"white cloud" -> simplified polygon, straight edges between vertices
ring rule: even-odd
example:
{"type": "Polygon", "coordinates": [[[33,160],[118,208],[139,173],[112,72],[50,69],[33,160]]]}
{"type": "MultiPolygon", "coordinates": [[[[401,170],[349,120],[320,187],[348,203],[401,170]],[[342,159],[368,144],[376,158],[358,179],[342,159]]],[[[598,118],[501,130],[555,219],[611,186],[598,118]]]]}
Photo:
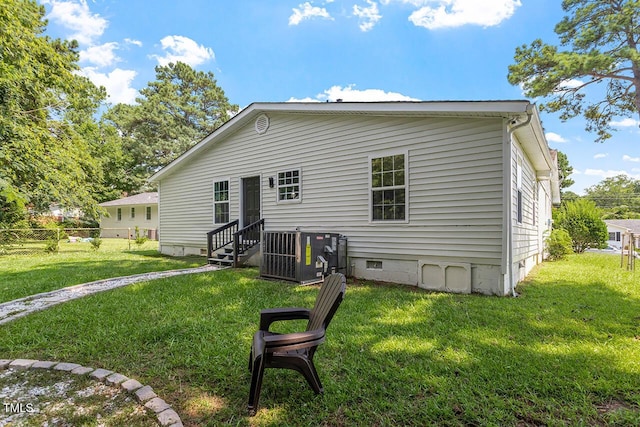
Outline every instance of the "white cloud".
{"type": "Polygon", "coordinates": [[[626,118],[619,121],[611,121],[610,124],[611,126],[626,127],[636,127],[640,126],[640,122],[637,120],[630,118],[626,118]]]}
{"type": "Polygon", "coordinates": [[[355,89],[355,85],[351,84],[346,87],[334,86],[313,98],[308,97],[301,99],[291,98],[286,102],[334,102],[340,99],[345,102],[364,102],[387,101],[420,101],[414,98],[394,92],[386,92],[380,89],[371,89],[359,90],[355,89]]]}
{"type": "Polygon", "coordinates": [[[142,48],[143,44],[141,41],[133,39],[127,38],[124,39],[124,40],[126,44],[130,44],[135,45],[142,48]]]}
{"type": "Polygon", "coordinates": [[[292,8],[293,14],[289,18],[289,25],[299,25],[303,20],[307,20],[315,18],[319,18],[333,20],[333,19],[326,9],[320,7],[312,6],[310,2],[306,2],[299,5],[298,8],[292,8]]]}
{"type": "Polygon", "coordinates": [[[593,158],[596,159],[606,158],[610,155],[607,153],[597,153],[599,154],[595,154],[593,158]]]}
{"type": "Polygon", "coordinates": [[[624,175],[630,177],[634,179],[640,179],[640,175],[635,175],[628,172],[624,170],[608,170],[592,169],[588,169],[583,173],[586,175],[599,177],[603,179],[617,177],[615,176],[624,175]]]}
{"type": "Polygon", "coordinates": [[[353,5],[353,12],[354,16],[358,17],[360,23],[359,28],[364,32],[371,30],[382,17],[379,12],[377,3],[371,0],[365,0],[370,7],[361,7],[357,5],[353,5]]]}
{"type": "Polygon", "coordinates": [[[99,73],[95,67],[86,67],[81,70],[80,74],[88,78],[98,86],[104,86],[109,96],[108,101],[114,104],[120,103],[129,104],[133,104],[138,94],[137,90],[131,87],[131,83],[137,74],[135,70],[124,70],[117,68],[109,73],[99,73]]]}
{"type": "Polygon", "coordinates": [[[92,44],[92,42],[103,34],[108,25],[108,21],[97,14],[92,14],[89,9],[86,0],[70,0],[66,1],[52,0],[40,0],[44,4],[50,5],[51,9],[46,18],[72,31],[69,38],[77,40],[80,44],[92,44]]]}
{"type": "Polygon", "coordinates": [[[572,79],[568,80],[565,80],[558,85],[556,89],[559,90],[575,89],[583,85],[584,83],[583,81],[576,79],[572,79]]]}
{"type": "Polygon", "coordinates": [[[87,62],[102,67],[106,67],[112,65],[120,60],[113,51],[118,50],[119,46],[117,42],[110,42],[96,46],[92,46],[80,52],[80,62],[87,62]]]}
{"type": "Polygon", "coordinates": [[[552,132],[549,132],[545,134],[545,136],[548,142],[557,143],[567,143],[568,141],[560,135],[556,133],[552,132]]]}
{"type": "Polygon", "coordinates": [[[496,26],[513,15],[516,9],[521,6],[521,0],[394,0],[383,0],[383,4],[389,4],[393,2],[399,2],[419,8],[410,15],[409,19],[414,25],[433,30],[434,29],[459,27],[465,25],[478,25],[484,27],[496,26]]]}
{"type": "Polygon", "coordinates": [[[212,49],[199,45],[193,40],[187,37],[174,35],[164,37],[161,41],[162,49],[166,52],[164,56],[156,55],[149,56],[156,59],[161,66],[165,66],[171,63],[182,62],[194,67],[203,63],[210,59],[216,58],[212,49]]]}
{"type": "Polygon", "coordinates": [[[628,162],[640,162],[640,157],[632,157],[628,155],[623,155],[623,161],[628,162]]]}

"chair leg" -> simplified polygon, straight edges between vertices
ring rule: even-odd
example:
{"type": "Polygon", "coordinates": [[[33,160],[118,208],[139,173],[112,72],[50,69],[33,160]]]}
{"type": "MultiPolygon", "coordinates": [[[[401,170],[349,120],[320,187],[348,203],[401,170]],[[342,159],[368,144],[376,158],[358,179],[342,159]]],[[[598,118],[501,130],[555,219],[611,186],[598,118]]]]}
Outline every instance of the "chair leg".
{"type": "Polygon", "coordinates": [[[314,390],[316,394],[323,394],[323,388],[318,374],[314,364],[312,360],[306,359],[301,359],[300,371],[303,375],[312,389],[314,390]]]}
{"type": "Polygon", "coordinates": [[[259,355],[253,359],[251,369],[252,374],[251,379],[250,389],[248,405],[248,410],[249,416],[253,416],[256,414],[260,397],[261,387],[264,371],[264,364],[263,355],[259,355]]]}

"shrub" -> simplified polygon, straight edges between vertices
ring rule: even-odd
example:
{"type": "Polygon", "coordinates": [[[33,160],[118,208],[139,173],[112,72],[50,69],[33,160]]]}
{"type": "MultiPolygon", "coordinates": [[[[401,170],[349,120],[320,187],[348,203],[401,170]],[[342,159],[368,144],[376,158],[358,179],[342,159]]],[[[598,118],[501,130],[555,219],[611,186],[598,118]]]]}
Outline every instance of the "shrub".
{"type": "Polygon", "coordinates": [[[559,260],[564,258],[573,252],[571,235],[564,229],[554,229],[546,240],[547,250],[548,251],[550,260],[559,260]]]}
{"type": "Polygon", "coordinates": [[[595,248],[604,247],[608,238],[607,226],[601,218],[602,214],[593,201],[585,199],[578,199],[564,204],[554,213],[554,220],[555,224],[558,228],[566,230],[571,237],[573,249],[576,253],[581,253],[588,248],[595,248]]]}
{"type": "Polygon", "coordinates": [[[50,253],[57,253],[59,250],[59,241],[55,238],[46,241],[45,248],[45,252],[50,253]]]}
{"type": "Polygon", "coordinates": [[[139,247],[141,246],[148,241],[148,237],[143,233],[141,234],[138,226],[136,226],[135,229],[135,242],[139,247]]]}
{"type": "Polygon", "coordinates": [[[91,246],[92,244],[92,249],[97,251],[102,243],[102,239],[99,237],[95,237],[90,240],[91,246]]]}

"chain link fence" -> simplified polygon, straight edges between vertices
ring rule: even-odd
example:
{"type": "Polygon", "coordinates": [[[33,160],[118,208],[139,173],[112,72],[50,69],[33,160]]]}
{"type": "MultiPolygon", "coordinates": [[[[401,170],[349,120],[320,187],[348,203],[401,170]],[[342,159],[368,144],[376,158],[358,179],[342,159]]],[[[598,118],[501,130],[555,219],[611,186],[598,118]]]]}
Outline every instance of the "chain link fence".
{"type": "Polygon", "coordinates": [[[157,235],[157,230],[136,230],[129,228],[71,228],[59,229],[0,229],[0,256],[13,255],[27,255],[63,252],[111,251],[124,251],[140,249],[147,250],[158,248],[157,235]]]}

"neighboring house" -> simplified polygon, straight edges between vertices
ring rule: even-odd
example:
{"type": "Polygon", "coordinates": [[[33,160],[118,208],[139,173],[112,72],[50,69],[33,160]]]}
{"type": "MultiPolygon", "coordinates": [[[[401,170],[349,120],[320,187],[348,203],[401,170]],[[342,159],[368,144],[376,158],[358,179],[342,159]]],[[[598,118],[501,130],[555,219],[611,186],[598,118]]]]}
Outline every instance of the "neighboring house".
{"type": "Polygon", "coordinates": [[[428,289],[457,292],[475,292],[503,295],[514,292],[514,287],[544,256],[544,239],[551,226],[551,205],[560,201],[555,153],[549,151],[536,107],[527,101],[449,101],[441,102],[317,103],[253,103],[150,179],[160,186],[160,252],[173,255],[207,254],[207,232],[238,218],[241,227],[263,218],[265,231],[295,230],[339,233],[348,237],[348,264],[351,276],[414,285],[428,289]]]}
{"type": "Polygon", "coordinates": [[[158,192],[147,192],[99,204],[108,212],[100,217],[101,236],[109,238],[120,238],[135,237],[135,226],[139,228],[140,233],[145,233],[149,238],[157,240],[158,218],[158,192]]]}
{"type": "Polygon", "coordinates": [[[627,236],[624,242],[625,246],[629,244],[629,233],[633,233],[634,237],[634,244],[636,248],[640,247],[640,219],[628,219],[626,220],[605,220],[609,236],[608,245],[612,246],[618,249],[621,249],[623,244],[623,239],[626,233],[627,236]]]}

